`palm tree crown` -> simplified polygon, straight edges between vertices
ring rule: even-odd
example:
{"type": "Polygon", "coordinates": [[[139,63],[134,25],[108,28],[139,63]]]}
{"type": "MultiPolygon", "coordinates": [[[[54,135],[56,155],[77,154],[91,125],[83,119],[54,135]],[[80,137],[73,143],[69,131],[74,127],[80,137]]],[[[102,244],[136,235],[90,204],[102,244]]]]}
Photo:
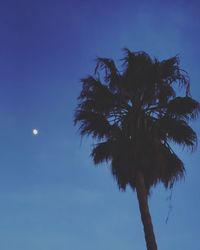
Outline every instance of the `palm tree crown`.
{"type": "Polygon", "coordinates": [[[190,120],[195,119],[200,111],[200,104],[190,96],[189,87],[189,79],[187,73],[179,67],[179,60],[177,56],[161,61],[151,59],[149,55],[143,52],[132,52],[125,48],[122,71],[118,70],[113,60],[106,58],[97,58],[97,64],[95,70],[94,76],[89,76],[81,80],[83,85],[79,98],[79,102],[75,112],[74,122],[79,124],[80,133],[82,136],[87,135],[91,135],[96,141],[91,154],[96,165],[104,161],[111,162],[112,173],[116,179],[120,189],[125,190],[127,185],[130,185],[133,190],[136,190],[145,237],[147,250],[157,250],[157,245],[150,213],[148,205],[148,196],[151,187],[161,181],[167,187],[171,188],[176,180],[184,176],[184,164],[179,158],[173,150],[170,144],[172,142],[189,147],[192,151],[197,143],[197,137],[195,133],[188,123],[190,120]],[[177,87],[182,88],[185,93],[177,97],[176,93],[177,87]]]}
{"type": "Polygon", "coordinates": [[[191,98],[189,90],[189,79],[187,73],[180,68],[179,64],[179,60],[177,56],[161,61],[151,59],[149,55],[144,52],[132,52],[125,48],[125,54],[123,59],[123,70],[119,72],[113,60],[106,58],[97,58],[97,63],[94,76],[89,76],[81,80],[83,85],[82,90],[78,99],[79,103],[76,110],[74,122],[79,124],[80,133],[82,136],[87,135],[91,135],[97,142],[94,146],[91,154],[96,165],[106,160],[111,162],[112,172],[116,179],[120,189],[124,190],[128,184],[135,190],[137,174],[138,172],[142,173],[147,193],[149,193],[150,188],[157,183],[162,182],[166,187],[172,187],[174,181],[184,176],[184,164],[175,153],[170,145],[170,141],[181,145],[186,146],[193,150],[197,143],[197,138],[196,134],[188,124],[188,121],[196,118],[200,110],[199,103],[191,98]],[[182,87],[185,93],[181,96],[176,95],[177,86],[182,87]]]}

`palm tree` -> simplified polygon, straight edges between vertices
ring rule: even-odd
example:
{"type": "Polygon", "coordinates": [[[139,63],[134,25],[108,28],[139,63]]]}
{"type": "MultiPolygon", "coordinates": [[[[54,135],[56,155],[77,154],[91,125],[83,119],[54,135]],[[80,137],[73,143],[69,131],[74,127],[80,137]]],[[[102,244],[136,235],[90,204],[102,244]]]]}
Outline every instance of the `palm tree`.
{"type": "Polygon", "coordinates": [[[189,88],[189,78],[186,72],[179,67],[179,59],[177,56],[161,61],[152,58],[145,52],[132,52],[125,48],[122,63],[122,71],[118,70],[113,60],[106,58],[97,58],[95,71],[94,74],[82,79],[82,90],[78,99],[78,105],[75,112],[74,119],[75,124],[79,124],[79,131],[81,136],[90,135],[96,142],[93,147],[91,155],[95,164],[101,163],[105,161],[111,163],[111,169],[120,189],[125,190],[128,185],[136,192],[143,225],[147,249],[150,250],[156,250],[157,246],[148,205],[148,199],[151,188],[160,182],[167,188],[172,188],[175,181],[181,179],[184,175],[185,170],[184,165],[180,158],[175,153],[170,143],[176,143],[194,150],[197,143],[197,138],[196,134],[188,124],[189,120],[194,120],[197,116],[200,110],[200,106],[198,102],[191,98],[189,88]],[[175,95],[179,91],[181,96],[175,95]]]}

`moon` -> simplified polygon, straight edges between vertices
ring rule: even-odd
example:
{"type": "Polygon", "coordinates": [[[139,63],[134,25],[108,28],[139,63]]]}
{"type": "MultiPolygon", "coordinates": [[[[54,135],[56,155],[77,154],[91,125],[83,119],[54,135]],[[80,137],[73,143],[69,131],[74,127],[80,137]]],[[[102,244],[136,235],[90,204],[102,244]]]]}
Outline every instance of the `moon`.
{"type": "Polygon", "coordinates": [[[32,131],[33,135],[36,135],[34,136],[38,135],[39,130],[34,128],[32,131]]]}

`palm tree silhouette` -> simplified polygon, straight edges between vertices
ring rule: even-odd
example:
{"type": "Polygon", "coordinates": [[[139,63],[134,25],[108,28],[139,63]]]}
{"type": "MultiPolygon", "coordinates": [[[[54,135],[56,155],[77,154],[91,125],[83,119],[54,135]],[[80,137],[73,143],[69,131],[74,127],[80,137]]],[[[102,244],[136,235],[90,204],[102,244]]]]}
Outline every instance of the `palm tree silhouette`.
{"type": "Polygon", "coordinates": [[[193,151],[197,143],[197,138],[196,134],[188,124],[188,121],[193,120],[197,117],[200,110],[200,106],[198,102],[191,98],[189,88],[190,84],[188,74],[179,67],[179,59],[177,56],[161,61],[152,58],[145,52],[132,52],[128,49],[124,49],[124,56],[122,60],[122,71],[118,70],[113,60],[106,58],[97,58],[96,66],[94,74],[82,79],[82,90],[78,99],[78,104],[74,116],[74,123],[79,125],[80,136],[91,135],[96,142],[93,148],[91,155],[95,164],[105,162],[111,162],[111,169],[120,189],[125,190],[128,184],[136,192],[143,225],[147,249],[150,250],[156,250],[157,246],[148,205],[148,199],[150,188],[156,185],[157,183],[162,182],[166,188],[172,188],[174,183],[184,176],[185,169],[183,163],[176,154],[170,144],[172,142],[188,147],[193,151]],[[178,91],[183,94],[180,96],[175,95],[178,91]]]}

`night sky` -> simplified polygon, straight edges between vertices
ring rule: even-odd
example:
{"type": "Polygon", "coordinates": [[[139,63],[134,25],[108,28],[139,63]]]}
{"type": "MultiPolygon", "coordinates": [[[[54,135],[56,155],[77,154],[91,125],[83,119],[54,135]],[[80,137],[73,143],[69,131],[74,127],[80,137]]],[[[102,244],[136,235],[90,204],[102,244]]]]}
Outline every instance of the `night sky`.
{"type": "MultiPolygon", "coordinates": [[[[182,68],[188,71],[191,82],[191,92],[193,97],[200,101],[199,65],[200,51],[200,7],[198,1],[164,1],[104,0],[100,1],[90,0],[48,0],[0,0],[0,7],[0,249],[7,250],[145,250],[145,244],[136,195],[128,188],[126,192],[120,192],[110,172],[109,165],[94,167],[90,155],[92,141],[88,138],[81,140],[73,123],[73,114],[77,103],[76,99],[81,89],[80,79],[94,72],[96,56],[115,58],[119,65],[123,54],[122,49],[126,47],[133,51],[144,51],[161,60],[179,54],[182,68]],[[33,128],[39,129],[39,133],[36,137],[32,133],[33,128]]],[[[175,184],[170,202],[170,191],[165,191],[161,184],[154,189],[150,198],[150,207],[159,250],[200,249],[199,237],[200,209],[199,176],[200,176],[200,146],[194,154],[177,147],[177,153],[183,160],[187,169],[185,181],[175,184]],[[165,222],[169,213],[168,223],[165,222]]],[[[200,118],[193,126],[200,137],[200,118]]]]}

